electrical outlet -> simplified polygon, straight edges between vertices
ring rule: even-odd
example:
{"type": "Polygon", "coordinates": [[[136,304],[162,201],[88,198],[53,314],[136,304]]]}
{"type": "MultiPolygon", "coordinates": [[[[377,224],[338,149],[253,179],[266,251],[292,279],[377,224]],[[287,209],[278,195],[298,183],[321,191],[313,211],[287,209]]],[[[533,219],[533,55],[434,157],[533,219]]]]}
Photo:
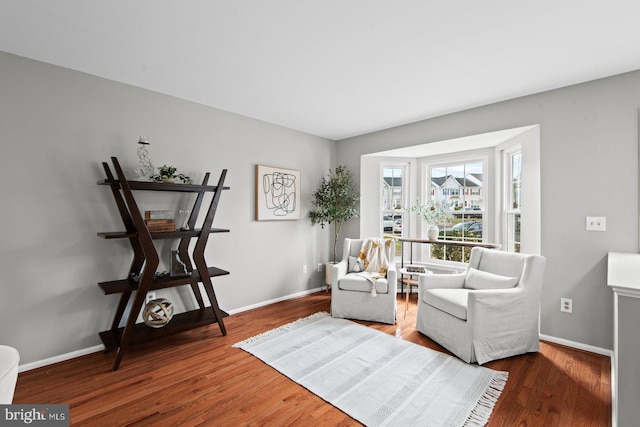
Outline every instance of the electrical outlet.
{"type": "Polygon", "coordinates": [[[302,273],[305,274],[306,274],[308,270],[307,265],[303,265],[302,268],[302,273]]]}
{"type": "Polygon", "coordinates": [[[565,298],[561,298],[561,312],[573,313],[573,306],[572,299],[565,298]]]}
{"type": "Polygon", "coordinates": [[[317,270],[318,272],[322,272],[323,266],[323,264],[322,263],[318,263],[317,266],[317,270]]]}
{"type": "Polygon", "coordinates": [[[586,217],[586,230],[589,231],[606,231],[606,217],[586,217]]]}
{"type": "Polygon", "coordinates": [[[147,292],[146,297],[146,298],[145,302],[148,303],[152,300],[156,299],[156,293],[155,291],[154,291],[147,292]]]}

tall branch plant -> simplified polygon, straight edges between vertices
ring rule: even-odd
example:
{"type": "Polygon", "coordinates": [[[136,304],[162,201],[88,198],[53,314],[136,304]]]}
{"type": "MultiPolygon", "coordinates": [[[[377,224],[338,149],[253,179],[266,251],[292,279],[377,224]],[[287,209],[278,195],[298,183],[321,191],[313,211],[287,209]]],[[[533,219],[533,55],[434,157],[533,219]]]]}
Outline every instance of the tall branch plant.
{"type": "Polygon", "coordinates": [[[352,176],[347,167],[343,165],[329,171],[328,177],[323,177],[322,183],[318,189],[312,194],[312,202],[315,208],[308,213],[312,224],[319,224],[323,229],[325,225],[334,224],[334,229],[333,262],[336,263],[337,253],[337,245],[342,226],[347,221],[358,216],[357,208],[360,198],[359,193],[355,188],[352,176]]]}

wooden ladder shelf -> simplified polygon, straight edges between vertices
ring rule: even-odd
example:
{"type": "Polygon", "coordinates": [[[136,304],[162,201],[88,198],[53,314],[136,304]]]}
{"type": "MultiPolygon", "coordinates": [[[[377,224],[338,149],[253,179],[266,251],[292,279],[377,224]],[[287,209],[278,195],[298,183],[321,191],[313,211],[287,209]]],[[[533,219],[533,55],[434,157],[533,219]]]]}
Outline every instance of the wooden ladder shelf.
{"type": "Polygon", "coordinates": [[[206,173],[201,185],[163,183],[127,180],[116,157],[112,157],[115,177],[106,161],[102,163],[107,178],[97,184],[110,186],[126,231],[116,232],[98,232],[98,236],[105,239],[128,239],[135,254],[127,278],[97,284],[106,295],[120,294],[120,300],[110,329],[99,333],[105,347],[105,352],[117,351],[113,367],[114,371],[118,369],[125,351],[134,342],[144,341],[170,335],[217,322],[223,335],[227,333],[222,319],[229,315],[219,308],[211,278],[230,274],[221,268],[207,266],[204,254],[209,235],[213,233],[229,232],[225,229],[211,228],[219,202],[224,185],[227,169],[222,170],[217,186],[207,185],[210,173],[206,173]],[[149,232],[133,194],[133,190],[188,192],[197,194],[188,222],[188,229],[165,232],[149,232]],[[175,315],[168,324],[161,328],[152,328],[142,323],[136,325],[136,320],[144,305],[148,291],[184,285],[190,286],[198,304],[198,309],[175,315]],[[179,239],[178,252],[191,276],[154,278],[159,264],[159,257],[153,241],[159,239],[179,239]],[[214,193],[201,228],[195,230],[196,221],[205,196],[209,192],[214,193]],[[198,283],[202,283],[211,306],[206,308],[198,283]],[[133,300],[124,327],[120,327],[127,305],[133,300]],[[191,257],[188,256],[191,238],[197,238],[191,257]]]}

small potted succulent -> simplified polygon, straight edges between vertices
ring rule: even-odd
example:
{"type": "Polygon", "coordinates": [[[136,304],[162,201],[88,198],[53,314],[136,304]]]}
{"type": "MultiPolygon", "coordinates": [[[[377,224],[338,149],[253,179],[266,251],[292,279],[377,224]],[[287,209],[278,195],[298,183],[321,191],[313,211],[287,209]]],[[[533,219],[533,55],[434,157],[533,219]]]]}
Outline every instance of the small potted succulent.
{"type": "Polygon", "coordinates": [[[177,168],[172,166],[162,165],[164,166],[158,167],[159,173],[152,177],[154,181],[159,182],[169,183],[179,182],[187,184],[193,183],[190,177],[183,174],[176,174],[177,168]]]}

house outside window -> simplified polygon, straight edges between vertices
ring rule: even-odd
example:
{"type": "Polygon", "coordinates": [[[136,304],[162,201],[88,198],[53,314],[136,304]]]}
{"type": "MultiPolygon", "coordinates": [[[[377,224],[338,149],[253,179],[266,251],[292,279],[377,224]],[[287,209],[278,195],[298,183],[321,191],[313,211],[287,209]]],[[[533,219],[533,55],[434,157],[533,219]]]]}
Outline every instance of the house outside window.
{"type": "MultiPolygon", "coordinates": [[[[431,201],[436,204],[445,203],[451,210],[452,218],[450,222],[445,224],[438,224],[440,230],[439,239],[456,241],[483,242],[483,226],[485,219],[484,179],[486,167],[486,161],[480,159],[469,161],[452,161],[445,164],[433,165],[426,163],[427,177],[427,189],[426,194],[431,194],[431,201]]],[[[433,244],[429,256],[432,260],[467,262],[470,254],[470,249],[458,246],[438,245],[433,244]]]]}

